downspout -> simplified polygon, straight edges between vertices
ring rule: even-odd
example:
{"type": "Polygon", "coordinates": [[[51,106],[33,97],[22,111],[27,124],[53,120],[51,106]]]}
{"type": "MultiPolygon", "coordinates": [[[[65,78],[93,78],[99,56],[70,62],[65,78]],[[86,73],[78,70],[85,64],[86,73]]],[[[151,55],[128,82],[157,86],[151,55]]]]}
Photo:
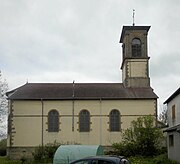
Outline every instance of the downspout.
{"type": "Polygon", "coordinates": [[[41,112],[42,116],[42,120],[40,121],[42,121],[42,125],[41,138],[41,143],[43,149],[44,146],[44,134],[43,136],[44,128],[44,123],[43,125],[44,121],[44,103],[42,97],[41,99],[42,111],[41,110],[42,114],[41,112]]]}
{"type": "Polygon", "coordinates": [[[74,133],[74,99],[75,95],[74,91],[75,81],[73,79],[73,83],[72,94],[72,130],[74,133]]]}
{"type": "Polygon", "coordinates": [[[100,145],[102,145],[102,99],[100,97],[100,120],[99,118],[100,124],[100,145]]]}
{"type": "Polygon", "coordinates": [[[155,115],[156,120],[155,124],[157,128],[158,124],[158,118],[157,107],[158,109],[157,102],[159,100],[155,99],[155,113],[156,117],[155,115]]]}
{"type": "Polygon", "coordinates": [[[8,133],[7,133],[9,136],[9,143],[10,149],[12,146],[12,119],[13,115],[12,110],[13,104],[12,106],[13,100],[9,100],[9,109],[8,122],[8,133]]]}

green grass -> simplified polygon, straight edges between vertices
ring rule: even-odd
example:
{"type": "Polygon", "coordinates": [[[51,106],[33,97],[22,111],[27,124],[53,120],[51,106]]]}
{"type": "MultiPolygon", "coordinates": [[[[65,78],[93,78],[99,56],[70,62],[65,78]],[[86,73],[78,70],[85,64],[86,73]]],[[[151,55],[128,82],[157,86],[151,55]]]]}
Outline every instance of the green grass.
{"type": "MultiPolygon", "coordinates": [[[[0,164],[22,164],[22,160],[21,162],[21,160],[10,160],[6,157],[4,157],[0,156],[0,164]]],[[[42,163],[48,164],[52,164],[52,163],[45,161],[47,162],[33,161],[25,161],[23,164],[44,164],[42,163]]]]}
{"type": "Polygon", "coordinates": [[[131,161],[131,164],[180,164],[174,161],[172,161],[167,158],[167,154],[163,154],[158,156],[146,158],[142,157],[132,157],[128,159],[131,161]]]}
{"type": "Polygon", "coordinates": [[[10,160],[5,157],[0,156],[0,164],[21,164],[22,162],[18,160],[10,160]]]}

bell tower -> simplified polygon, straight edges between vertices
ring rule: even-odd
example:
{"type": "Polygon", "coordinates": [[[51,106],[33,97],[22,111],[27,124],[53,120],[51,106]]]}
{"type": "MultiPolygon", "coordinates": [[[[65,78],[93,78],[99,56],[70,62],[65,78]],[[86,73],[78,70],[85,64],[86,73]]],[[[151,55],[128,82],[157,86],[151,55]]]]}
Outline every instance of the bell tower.
{"type": "Polygon", "coordinates": [[[121,31],[120,43],[122,43],[122,62],[121,66],[122,72],[122,80],[125,87],[150,87],[149,68],[149,63],[147,39],[148,32],[150,28],[150,26],[123,26],[122,33],[121,31]]]}

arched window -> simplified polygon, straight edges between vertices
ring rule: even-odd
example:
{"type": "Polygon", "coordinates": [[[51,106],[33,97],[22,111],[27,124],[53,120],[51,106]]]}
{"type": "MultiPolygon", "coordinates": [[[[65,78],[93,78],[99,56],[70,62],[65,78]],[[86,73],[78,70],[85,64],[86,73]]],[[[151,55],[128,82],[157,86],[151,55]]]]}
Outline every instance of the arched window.
{"type": "Polygon", "coordinates": [[[90,115],[89,111],[85,110],[82,110],[79,115],[79,131],[82,132],[89,132],[90,130],[90,115]]]}
{"type": "Polygon", "coordinates": [[[113,131],[111,132],[116,131],[120,131],[120,112],[117,110],[115,109],[111,111],[110,114],[109,118],[110,120],[109,119],[110,125],[110,131],[113,131]]]}
{"type": "Polygon", "coordinates": [[[142,54],[141,49],[141,40],[137,38],[134,38],[132,41],[132,57],[141,57],[141,52],[142,54]]]}
{"type": "Polygon", "coordinates": [[[58,111],[54,110],[51,110],[48,114],[48,132],[58,132],[59,130],[59,115],[58,111]]]}

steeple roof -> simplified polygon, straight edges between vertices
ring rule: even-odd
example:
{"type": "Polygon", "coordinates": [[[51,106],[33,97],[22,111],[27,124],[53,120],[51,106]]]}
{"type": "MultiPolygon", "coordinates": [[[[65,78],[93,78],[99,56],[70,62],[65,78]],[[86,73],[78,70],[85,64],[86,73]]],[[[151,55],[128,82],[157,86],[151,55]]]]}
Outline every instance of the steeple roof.
{"type": "Polygon", "coordinates": [[[146,30],[148,32],[151,26],[123,26],[120,39],[119,43],[123,43],[123,39],[126,31],[131,30],[146,30]]]}

